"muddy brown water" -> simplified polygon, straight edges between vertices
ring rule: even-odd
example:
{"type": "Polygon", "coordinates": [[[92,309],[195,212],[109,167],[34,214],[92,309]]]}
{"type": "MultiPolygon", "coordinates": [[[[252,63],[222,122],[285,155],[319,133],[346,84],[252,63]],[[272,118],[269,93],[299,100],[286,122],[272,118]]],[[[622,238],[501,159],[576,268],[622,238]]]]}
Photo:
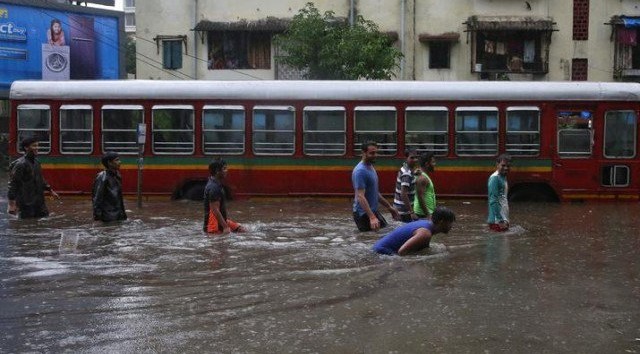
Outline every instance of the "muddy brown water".
{"type": "Polygon", "coordinates": [[[6,176],[0,177],[0,282],[0,352],[178,352],[263,353],[267,352],[372,353],[501,353],[640,353],[640,204],[511,204],[513,230],[503,234],[490,233],[485,229],[486,200],[447,200],[442,202],[456,212],[457,222],[448,236],[436,235],[428,252],[402,258],[374,255],[370,247],[396,224],[379,232],[357,233],[351,217],[349,199],[248,199],[231,201],[229,207],[231,216],[248,227],[249,233],[210,238],[201,232],[202,203],[152,199],[138,209],[134,200],[126,200],[130,218],[125,222],[105,225],[91,221],[90,200],[63,198],[62,203],[48,202],[53,216],[39,220],[18,220],[6,215],[6,176]]]}

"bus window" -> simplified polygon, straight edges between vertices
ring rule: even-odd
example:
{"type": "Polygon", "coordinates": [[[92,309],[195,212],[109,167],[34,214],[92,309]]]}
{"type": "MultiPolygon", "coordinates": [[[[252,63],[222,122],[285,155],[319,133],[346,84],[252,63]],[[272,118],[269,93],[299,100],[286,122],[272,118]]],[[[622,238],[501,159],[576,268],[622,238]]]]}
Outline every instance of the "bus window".
{"type": "Polygon", "coordinates": [[[608,187],[625,187],[629,186],[630,174],[630,170],[628,166],[622,165],[606,165],[602,167],[601,171],[602,181],[602,185],[608,187]]]}
{"type": "Polygon", "coordinates": [[[17,108],[17,150],[21,152],[20,142],[27,137],[34,137],[38,139],[39,145],[38,154],[48,154],[51,150],[51,140],[50,133],[51,113],[49,105],[44,105],[34,104],[32,105],[19,105],[17,108]]]}
{"type": "Polygon", "coordinates": [[[419,152],[428,151],[432,152],[437,156],[446,156],[448,152],[448,111],[447,107],[407,107],[405,114],[405,143],[407,148],[412,147],[416,148],[419,152]]]}
{"type": "Polygon", "coordinates": [[[481,156],[492,156],[497,154],[498,148],[498,109],[495,107],[460,107],[456,109],[456,153],[462,156],[466,155],[481,156]]]}
{"type": "Polygon", "coordinates": [[[62,105],[60,108],[60,152],[64,154],[87,154],[93,152],[93,113],[91,105],[62,105]]]}
{"type": "Polygon", "coordinates": [[[244,107],[240,106],[204,106],[202,123],[203,125],[203,150],[205,154],[240,154],[244,153],[245,147],[245,114],[244,107]]]}
{"type": "Polygon", "coordinates": [[[592,112],[575,110],[576,111],[561,111],[557,113],[558,123],[558,154],[562,157],[587,157],[591,155],[593,138],[592,130],[593,124],[592,120],[593,116],[592,112]]]}
{"type": "Polygon", "coordinates": [[[540,126],[539,124],[540,112],[538,107],[508,107],[506,114],[506,141],[505,148],[507,153],[516,156],[537,156],[540,151],[540,126]]]}
{"type": "Polygon", "coordinates": [[[255,106],[253,112],[253,150],[255,154],[293,155],[295,146],[295,109],[291,106],[255,106]]]}
{"type": "Polygon", "coordinates": [[[304,143],[303,147],[305,155],[344,155],[346,148],[346,112],[344,107],[315,107],[309,106],[304,108],[303,139],[304,143]]]}
{"type": "Polygon", "coordinates": [[[152,147],[153,152],[157,154],[193,154],[195,145],[194,140],[194,111],[193,106],[187,105],[176,105],[172,106],[162,105],[152,107],[152,133],[153,140],[152,147]]]}
{"type": "Polygon", "coordinates": [[[137,125],[143,122],[143,107],[138,105],[106,105],[102,107],[102,146],[103,152],[108,151],[112,151],[124,154],[134,154],[138,153],[137,136],[137,125]]]}
{"type": "Polygon", "coordinates": [[[358,156],[361,152],[361,144],[368,141],[375,141],[378,145],[378,154],[381,155],[391,156],[395,155],[397,150],[396,115],[396,111],[395,107],[374,107],[376,106],[366,107],[355,107],[355,122],[354,151],[358,156]]]}
{"type": "Polygon", "coordinates": [[[636,135],[637,117],[634,111],[609,111],[605,113],[604,152],[604,156],[608,158],[633,158],[636,153],[636,135]]]}

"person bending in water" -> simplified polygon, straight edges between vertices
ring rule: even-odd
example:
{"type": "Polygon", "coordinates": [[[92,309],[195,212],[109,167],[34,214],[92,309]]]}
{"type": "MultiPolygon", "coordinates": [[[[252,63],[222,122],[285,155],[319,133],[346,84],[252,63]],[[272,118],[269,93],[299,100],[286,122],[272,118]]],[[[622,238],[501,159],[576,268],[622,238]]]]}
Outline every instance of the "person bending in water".
{"type": "Polygon", "coordinates": [[[228,168],[226,162],[219,158],[211,162],[209,166],[210,177],[204,191],[204,222],[203,231],[215,234],[226,234],[232,232],[244,232],[245,230],[242,226],[227,217],[226,202],[227,198],[223,183],[227,175],[228,168]]]}
{"type": "Polygon", "coordinates": [[[404,256],[410,253],[414,253],[429,247],[432,236],[438,233],[442,233],[447,234],[450,230],[455,219],[454,213],[449,209],[445,207],[437,207],[431,216],[431,220],[422,219],[408,223],[397,228],[375,243],[373,250],[379,254],[404,256]]]}

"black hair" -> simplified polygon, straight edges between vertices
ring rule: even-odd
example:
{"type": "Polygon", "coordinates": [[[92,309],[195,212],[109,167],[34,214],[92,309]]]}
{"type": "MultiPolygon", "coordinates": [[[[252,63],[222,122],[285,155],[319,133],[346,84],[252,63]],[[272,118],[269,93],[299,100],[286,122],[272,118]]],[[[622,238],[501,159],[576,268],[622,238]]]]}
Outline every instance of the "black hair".
{"type": "Polygon", "coordinates": [[[512,157],[508,154],[504,153],[504,154],[499,155],[496,160],[497,163],[501,163],[503,161],[507,162],[511,162],[512,157]]]}
{"type": "Polygon", "coordinates": [[[377,147],[378,146],[377,142],[369,140],[362,143],[361,148],[362,152],[367,152],[370,145],[371,146],[377,147]]]}
{"type": "Polygon", "coordinates": [[[102,156],[101,161],[105,168],[108,168],[108,163],[113,160],[119,157],[118,153],[117,152],[109,151],[102,156]]]}
{"type": "Polygon", "coordinates": [[[25,137],[21,142],[20,146],[22,150],[26,150],[27,147],[36,142],[38,142],[38,139],[34,137],[25,137]]]}
{"type": "Polygon", "coordinates": [[[456,221],[455,215],[452,210],[446,207],[440,206],[435,208],[434,212],[432,214],[432,222],[435,224],[441,221],[452,222],[456,221]]]}
{"type": "Polygon", "coordinates": [[[427,152],[423,152],[420,156],[420,167],[424,166],[425,165],[430,162],[433,157],[435,156],[433,152],[429,151],[427,152]]]}
{"type": "Polygon", "coordinates": [[[412,146],[405,148],[405,157],[407,157],[412,154],[417,153],[417,148],[413,146],[412,146]]]}
{"type": "Polygon", "coordinates": [[[222,158],[215,158],[209,165],[209,172],[212,176],[216,174],[217,172],[222,170],[227,164],[222,158]]]}

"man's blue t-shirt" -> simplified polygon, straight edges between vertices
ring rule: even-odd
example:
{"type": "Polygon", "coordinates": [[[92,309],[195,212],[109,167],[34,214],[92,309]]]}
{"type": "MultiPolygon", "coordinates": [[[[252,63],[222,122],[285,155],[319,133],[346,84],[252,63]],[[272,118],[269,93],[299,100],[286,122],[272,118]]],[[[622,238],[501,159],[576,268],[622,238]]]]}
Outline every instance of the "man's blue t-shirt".
{"type": "Polygon", "coordinates": [[[357,164],[352,173],[352,183],[356,194],[354,198],[353,211],[354,212],[361,216],[366,213],[364,210],[359,204],[357,200],[357,190],[361,189],[365,189],[365,197],[373,213],[377,212],[378,206],[378,177],[373,165],[363,163],[362,161],[357,164]]]}
{"type": "Polygon", "coordinates": [[[403,225],[397,228],[376,242],[372,249],[379,254],[393,255],[397,254],[402,245],[410,239],[415,231],[420,228],[424,228],[429,230],[433,235],[433,223],[428,220],[418,220],[403,225]]]}

